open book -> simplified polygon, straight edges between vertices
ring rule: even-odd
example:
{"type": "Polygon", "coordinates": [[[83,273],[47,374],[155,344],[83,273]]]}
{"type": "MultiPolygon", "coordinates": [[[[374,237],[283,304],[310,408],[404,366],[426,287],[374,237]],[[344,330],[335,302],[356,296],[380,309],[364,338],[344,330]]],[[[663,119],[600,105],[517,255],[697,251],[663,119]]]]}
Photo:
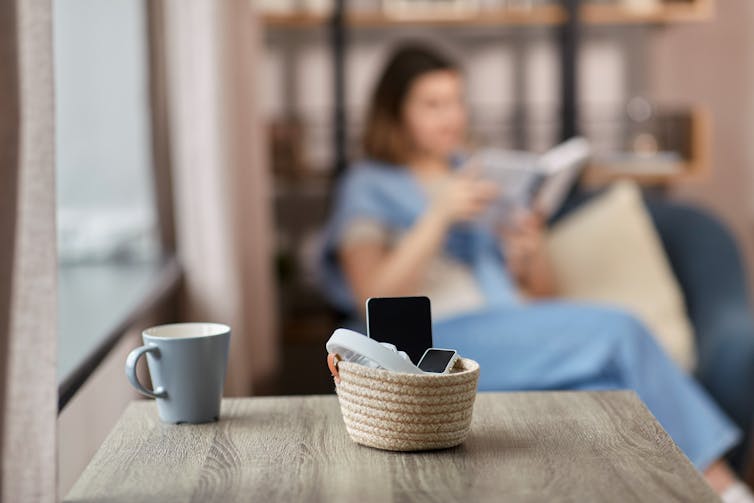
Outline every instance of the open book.
{"type": "Polygon", "coordinates": [[[590,152],[589,142],[581,137],[576,137],[556,146],[542,155],[527,152],[497,149],[483,149],[476,152],[469,158],[461,169],[473,170],[485,178],[498,184],[500,188],[500,197],[492,204],[484,218],[492,222],[507,222],[516,211],[525,210],[535,211],[547,219],[559,209],[589,158],[590,152]]]}

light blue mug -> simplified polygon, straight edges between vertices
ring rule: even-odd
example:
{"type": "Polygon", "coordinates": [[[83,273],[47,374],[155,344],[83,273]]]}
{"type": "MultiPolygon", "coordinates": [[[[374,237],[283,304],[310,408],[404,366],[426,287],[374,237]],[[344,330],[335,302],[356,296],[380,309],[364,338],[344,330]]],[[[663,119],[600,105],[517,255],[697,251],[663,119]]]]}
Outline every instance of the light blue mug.
{"type": "Polygon", "coordinates": [[[202,423],[218,420],[227,364],[231,329],[227,325],[211,323],[179,323],[153,327],[142,331],[144,345],[131,351],[126,360],[125,371],[127,377],[136,390],[145,395],[156,399],[160,420],[169,423],[202,423]],[[154,390],[149,390],[139,382],[136,373],[136,365],[141,355],[145,355],[154,390]]]}

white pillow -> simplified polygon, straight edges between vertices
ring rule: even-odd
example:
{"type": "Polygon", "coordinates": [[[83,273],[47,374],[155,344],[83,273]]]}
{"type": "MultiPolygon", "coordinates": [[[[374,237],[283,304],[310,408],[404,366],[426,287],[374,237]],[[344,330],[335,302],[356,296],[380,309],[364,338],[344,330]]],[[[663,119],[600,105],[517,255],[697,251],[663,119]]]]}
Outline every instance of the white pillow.
{"type": "Polygon", "coordinates": [[[673,273],[652,220],[645,207],[638,186],[629,182],[618,182],[607,191],[565,217],[552,228],[546,241],[553,264],[560,294],[567,299],[596,302],[621,307],[634,314],[645,323],[674,361],[684,369],[692,370],[696,358],[692,327],[686,314],[681,290],[673,273]]]}

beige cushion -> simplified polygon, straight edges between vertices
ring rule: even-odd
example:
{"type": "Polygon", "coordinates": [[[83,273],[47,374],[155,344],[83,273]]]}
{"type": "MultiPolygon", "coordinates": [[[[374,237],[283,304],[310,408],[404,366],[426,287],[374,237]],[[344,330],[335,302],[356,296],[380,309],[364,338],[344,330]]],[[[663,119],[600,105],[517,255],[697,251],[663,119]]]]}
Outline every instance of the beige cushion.
{"type": "Polygon", "coordinates": [[[692,328],[686,314],[681,290],[673,273],[654,225],[643,203],[639,189],[633,183],[619,182],[604,193],[567,216],[550,231],[547,241],[561,295],[568,299],[596,302],[621,307],[633,313],[647,325],[657,338],[660,344],[681,367],[691,370],[695,363],[695,351],[692,328]]]}

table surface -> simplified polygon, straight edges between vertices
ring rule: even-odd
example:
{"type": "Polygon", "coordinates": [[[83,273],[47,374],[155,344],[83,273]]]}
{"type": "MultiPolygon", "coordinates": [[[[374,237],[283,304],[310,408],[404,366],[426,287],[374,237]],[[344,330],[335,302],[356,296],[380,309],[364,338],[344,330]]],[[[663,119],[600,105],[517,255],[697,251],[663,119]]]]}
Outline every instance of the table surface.
{"type": "Polygon", "coordinates": [[[131,404],[69,494],[66,502],[209,501],[320,501],[324,502],[417,501],[638,501],[719,501],[715,494],[632,391],[589,392],[480,393],[476,401],[471,431],[464,445],[448,450],[413,453],[392,453],[356,445],[348,437],[335,396],[284,397],[224,399],[220,422],[201,425],[171,425],[159,423],[154,402],[140,401],[131,404]]]}

